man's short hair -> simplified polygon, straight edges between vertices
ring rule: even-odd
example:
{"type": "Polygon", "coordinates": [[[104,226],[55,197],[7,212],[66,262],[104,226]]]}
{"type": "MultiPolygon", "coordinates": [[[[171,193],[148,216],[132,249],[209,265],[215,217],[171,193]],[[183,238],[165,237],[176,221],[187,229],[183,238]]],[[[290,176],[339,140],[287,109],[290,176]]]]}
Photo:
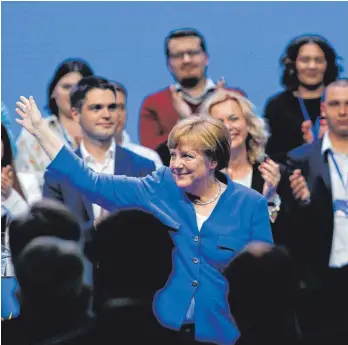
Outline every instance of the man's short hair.
{"type": "Polygon", "coordinates": [[[61,239],[54,237],[38,237],[27,244],[21,252],[16,260],[15,269],[16,276],[21,290],[21,295],[30,303],[34,303],[38,300],[43,301],[56,298],[62,301],[69,299],[73,299],[79,296],[83,289],[83,274],[84,270],[83,257],[78,243],[61,239]]]}
{"type": "Polygon", "coordinates": [[[348,78],[340,78],[330,83],[325,89],[324,94],[322,100],[325,101],[328,88],[333,87],[348,87],[348,78]]]}
{"type": "Polygon", "coordinates": [[[71,107],[76,108],[79,112],[83,105],[86,96],[88,92],[94,89],[111,90],[115,95],[115,90],[113,85],[106,79],[101,77],[93,76],[88,76],[90,77],[85,77],[80,80],[72,89],[70,93],[70,99],[71,107]]]}
{"type": "Polygon", "coordinates": [[[186,28],[182,29],[177,29],[170,32],[167,36],[165,40],[165,52],[168,59],[170,54],[169,49],[169,41],[172,39],[187,37],[198,37],[200,40],[200,46],[203,52],[207,53],[206,43],[204,37],[199,31],[192,28],[186,28]]]}
{"type": "Polygon", "coordinates": [[[16,218],[9,224],[9,242],[13,263],[25,246],[32,240],[40,236],[52,236],[67,240],[70,240],[78,242],[80,240],[81,230],[78,222],[75,218],[64,205],[49,199],[44,199],[32,204],[32,205],[27,213],[16,218]]]}
{"type": "Polygon", "coordinates": [[[115,81],[110,81],[110,82],[114,87],[115,91],[117,91],[123,93],[127,99],[128,93],[126,88],[122,83],[115,81]]]}
{"type": "Polygon", "coordinates": [[[92,260],[98,262],[98,272],[95,276],[97,280],[94,285],[101,301],[109,298],[128,297],[138,298],[152,296],[165,285],[172,268],[172,255],[173,243],[169,234],[170,229],[152,215],[142,211],[133,209],[120,211],[109,216],[97,225],[95,244],[92,260]]]}

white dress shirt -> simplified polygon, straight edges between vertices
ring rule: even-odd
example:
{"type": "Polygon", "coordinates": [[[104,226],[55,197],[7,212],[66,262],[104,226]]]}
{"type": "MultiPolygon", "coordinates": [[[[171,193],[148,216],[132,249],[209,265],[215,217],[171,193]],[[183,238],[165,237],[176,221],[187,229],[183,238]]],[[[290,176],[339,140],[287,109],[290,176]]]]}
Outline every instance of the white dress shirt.
{"type": "MultiPolygon", "coordinates": [[[[341,154],[334,151],[328,133],[325,133],[321,150],[323,155],[327,150],[331,150],[336,161],[343,178],[344,183],[346,188],[345,189],[334,163],[332,156],[328,152],[328,161],[330,174],[333,204],[335,204],[336,199],[348,202],[348,154],[341,154]]],[[[348,215],[341,211],[334,211],[334,222],[333,237],[329,262],[329,266],[338,268],[348,264],[348,215]]]]}
{"type": "Polygon", "coordinates": [[[145,158],[153,161],[155,165],[156,169],[157,169],[163,166],[163,163],[160,157],[156,151],[154,150],[141,145],[136,144],[132,142],[131,141],[129,134],[124,130],[122,133],[122,141],[121,146],[145,158]]]}
{"type": "Polygon", "coordinates": [[[245,178],[241,179],[233,179],[233,181],[242,185],[246,187],[251,188],[252,183],[253,171],[252,169],[245,178]]]}
{"type": "MultiPolygon", "coordinates": [[[[82,157],[87,166],[92,169],[96,172],[100,173],[104,173],[112,175],[114,174],[115,162],[116,148],[116,144],[113,138],[111,144],[106,152],[104,162],[102,163],[97,162],[95,158],[89,153],[84,145],[83,140],[81,141],[80,148],[82,157]]],[[[94,217],[95,219],[99,216],[101,211],[101,207],[96,204],[92,204],[94,217]]]]}

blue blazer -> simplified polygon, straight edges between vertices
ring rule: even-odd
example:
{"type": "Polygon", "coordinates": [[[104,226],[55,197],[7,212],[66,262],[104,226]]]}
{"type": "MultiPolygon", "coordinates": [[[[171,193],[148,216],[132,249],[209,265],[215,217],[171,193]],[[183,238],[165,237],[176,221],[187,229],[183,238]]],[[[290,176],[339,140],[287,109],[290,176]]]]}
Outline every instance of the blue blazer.
{"type": "MultiPolygon", "coordinates": [[[[94,218],[92,202],[75,187],[71,183],[68,179],[56,174],[51,171],[47,170],[44,176],[43,197],[53,199],[64,204],[74,215],[80,223],[82,230],[88,229],[92,225],[94,218]]],[[[153,172],[156,168],[153,162],[117,145],[116,144],[114,175],[121,175],[143,177],[153,172]]],[[[77,156],[82,157],[80,149],[79,149],[75,152],[77,156]]]]}
{"type": "Polygon", "coordinates": [[[47,169],[66,178],[91,200],[106,209],[137,207],[154,215],[173,230],[170,233],[175,245],[173,253],[173,266],[171,274],[164,288],[157,293],[154,302],[154,312],[161,324],[172,329],[180,329],[193,296],[195,300],[195,330],[197,339],[225,345],[231,345],[239,338],[239,332],[230,312],[227,300],[228,284],[222,273],[225,267],[249,241],[259,241],[272,243],[272,237],[266,199],[257,192],[233,182],[227,175],[218,173],[220,178],[226,182],[227,188],[220,198],[212,213],[199,232],[194,207],[184,192],[178,188],[170,170],[164,167],[143,178],[98,174],[87,168],[81,159],[71,153],[67,148],[63,147],[47,169]]]}

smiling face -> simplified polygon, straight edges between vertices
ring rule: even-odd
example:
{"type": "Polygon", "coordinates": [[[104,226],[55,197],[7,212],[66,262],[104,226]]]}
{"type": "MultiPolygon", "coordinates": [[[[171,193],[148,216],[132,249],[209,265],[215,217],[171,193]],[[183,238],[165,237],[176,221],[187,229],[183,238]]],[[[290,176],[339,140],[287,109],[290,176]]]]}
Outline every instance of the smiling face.
{"type": "Polygon", "coordinates": [[[208,158],[202,151],[197,149],[192,145],[186,143],[180,145],[174,149],[170,149],[170,154],[171,158],[169,167],[173,175],[175,181],[178,187],[185,190],[187,192],[191,193],[202,183],[208,180],[208,179],[216,169],[217,163],[208,158]]]}
{"type": "Polygon", "coordinates": [[[73,108],[73,115],[76,117],[80,124],[84,135],[93,140],[102,141],[108,141],[114,136],[118,122],[118,118],[116,100],[115,94],[109,89],[106,90],[102,89],[94,88],[87,93],[80,112],[73,108]]]}
{"type": "Polygon", "coordinates": [[[179,83],[183,84],[185,80],[194,79],[198,81],[205,77],[206,70],[208,63],[208,55],[202,50],[201,45],[200,38],[196,37],[182,37],[180,38],[173,38],[168,43],[169,56],[168,57],[168,66],[174,77],[179,83]]]}
{"type": "Polygon", "coordinates": [[[315,85],[323,83],[324,77],[325,72],[327,67],[327,62],[323,51],[317,44],[313,43],[307,43],[302,46],[299,50],[298,55],[296,59],[296,65],[297,75],[300,82],[305,85],[315,85]]]}
{"type": "Polygon", "coordinates": [[[232,99],[228,99],[212,106],[210,110],[210,115],[216,119],[224,123],[230,134],[231,138],[231,150],[238,149],[246,145],[246,140],[248,136],[248,132],[247,123],[246,119],[239,104],[236,100],[232,99]]]}

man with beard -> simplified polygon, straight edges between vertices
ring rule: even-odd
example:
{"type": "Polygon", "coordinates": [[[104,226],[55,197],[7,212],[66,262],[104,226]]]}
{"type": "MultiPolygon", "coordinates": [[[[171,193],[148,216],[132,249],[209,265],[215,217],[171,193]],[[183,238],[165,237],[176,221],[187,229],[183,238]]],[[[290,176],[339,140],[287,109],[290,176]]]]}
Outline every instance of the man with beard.
{"type": "Polygon", "coordinates": [[[198,112],[198,108],[206,97],[210,94],[218,87],[224,87],[224,81],[222,80],[217,84],[207,77],[207,68],[209,59],[204,38],[197,30],[191,29],[179,29],[169,33],[165,40],[165,48],[168,67],[176,83],[176,84],[148,96],[144,99],[140,113],[140,140],[142,145],[154,149],[166,142],[169,133],[176,123],[180,120],[198,112]]]}

